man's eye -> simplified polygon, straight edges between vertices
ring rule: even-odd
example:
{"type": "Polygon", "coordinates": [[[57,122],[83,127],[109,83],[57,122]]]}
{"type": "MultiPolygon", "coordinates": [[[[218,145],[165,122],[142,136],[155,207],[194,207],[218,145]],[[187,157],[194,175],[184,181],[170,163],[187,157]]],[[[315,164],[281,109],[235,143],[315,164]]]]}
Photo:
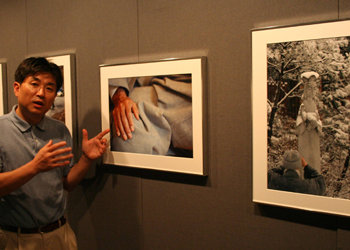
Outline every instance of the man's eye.
{"type": "Polygon", "coordinates": [[[35,82],[32,82],[31,85],[34,86],[38,86],[39,84],[35,82]]]}

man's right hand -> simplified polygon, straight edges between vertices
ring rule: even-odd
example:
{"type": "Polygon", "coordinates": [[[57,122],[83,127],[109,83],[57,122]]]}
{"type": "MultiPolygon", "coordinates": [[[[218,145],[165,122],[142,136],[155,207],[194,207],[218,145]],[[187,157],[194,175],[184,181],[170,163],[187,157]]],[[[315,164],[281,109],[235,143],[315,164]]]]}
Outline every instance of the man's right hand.
{"type": "Polygon", "coordinates": [[[135,118],[139,121],[139,112],[136,103],[132,99],[128,97],[126,91],[122,88],[118,88],[112,99],[114,106],[113,113],[113,117],[117,136],[121,136],[125,140],[132,138],[132,133],[134,130],[134,126],[132,114],[134,114],[135,118]]]}
{"type": "Polygon", "coordinates": [[[69,164],[71,159],[73,158],[73,154],[71,153],[72,149],[71,147],[65,147],[67,142],[63,141],[53,144],[52,140],[51,139],[43,148],[41,148],[33,160],[35,168],[36,168],[38,173],[41,172],[47,171],[57,167],[61,167],[69,164]]]}

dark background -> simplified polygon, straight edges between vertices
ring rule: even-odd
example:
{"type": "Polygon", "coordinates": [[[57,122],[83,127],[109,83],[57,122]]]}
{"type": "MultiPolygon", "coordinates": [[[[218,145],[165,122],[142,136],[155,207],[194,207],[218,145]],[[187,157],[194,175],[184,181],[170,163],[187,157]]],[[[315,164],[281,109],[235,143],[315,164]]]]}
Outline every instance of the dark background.
{"type": "Polygon", "coordinates": [[[174,57],[178,58],[207,56],[207,80],[205,87],[208,92],[206,99],[207,113],[204,119],[207,129],[205,134],[208,159],[209,177],[199,177],[142,170],[101,166],[91,169],[87,179],[69,195],[68,214],[73,228],[77,234],[80,249],[349,249],[350,225],[349,218],[278,207],[253,204],[252,199],[251,95],[251,29],[255,28],[342,19],[350,16],[350,2],[346,0],[272,0],[268,1],[250,0],[106,0],[1,0],[0,5],[0,61],[7,63],[9,93],[8,104],[10,109],[16,102],[12,88],[15,68],[25,57],[33,55],[49,56],[74,52],[76,59],[77,114],[77,129],[87,128],[90,135],[96,135],[100,130],[100,106],[99,65],[113,63],[130,63],[174,57]]]}

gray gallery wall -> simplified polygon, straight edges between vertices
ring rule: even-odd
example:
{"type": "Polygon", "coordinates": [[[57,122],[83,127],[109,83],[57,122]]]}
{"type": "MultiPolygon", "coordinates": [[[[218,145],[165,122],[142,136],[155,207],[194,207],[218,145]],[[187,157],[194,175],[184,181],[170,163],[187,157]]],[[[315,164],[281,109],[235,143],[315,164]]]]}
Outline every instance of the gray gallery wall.
{"type": "Polygon", "coordinates": [[[207,56],[207,64],[207,112],[205,116],[209,174],[207,178],[123,168],[118,169],[100,166],[92,169],[82,184],[69,195],[68,214],[73,228],[77,234],[80,249],[345,249],[350,248],[350,220],[343,217],[269,206],[252,204],[251,87],[251,49],[250,30],[254,28],[350,18],[350,2],[345,0],[243,0],[10,0],[0,0],[0,62],[7,62],[9,94],[8,102],[9,108],[16,102],[12,90],[13,74],[18,63],[28,55],[47,56],[74,52],[76,59],[77,110],[78,130],[86,127],[92,136],[100,131],[100,106],[99,65],[107,63],[126,63],[177,57],[207,56]]]}

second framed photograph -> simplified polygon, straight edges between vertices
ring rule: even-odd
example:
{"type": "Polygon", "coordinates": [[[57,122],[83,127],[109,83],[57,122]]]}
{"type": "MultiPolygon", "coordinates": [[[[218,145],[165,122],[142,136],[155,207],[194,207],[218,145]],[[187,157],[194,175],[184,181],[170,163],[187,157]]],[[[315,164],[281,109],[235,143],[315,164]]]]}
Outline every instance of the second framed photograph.
{"type": "Polygon", "coordinates": [[[65,54],[67,55],[62,55],[47,57],[47,60],[54,63],[59,66],[62,72],[63,76],[63,83],[62,88],[58,90],[56,98],[52,107],[47,113],[47,115],[53,118],[61,121],[65,123],[74,139],[76,131],[74,131],[76,115],[75,109],[76,109],[75,83],[75,59],[73,54],[65,54]]]}
{"type": "Polygon", "coordinates": [[[350,20],[339,21],[284,27],[261,29],[252,31],[252,92],[253,144],[253,202],[263,203],[334,214],[350,216],[350,172],[349,165],[350,149],[349,145],[350,111],[350,20]]]}
{"type": "Polygon", "coordinates": [[[132,64],[116,65],[104,65],[100,66],[101,82],[101,109],[102,129],[111,128],[109,148],[104,157],[104,163],[108,164],[140,168],[201,175],[206,175],[203,160],[203,70],[204,58],[196,58],[194,59],[168,60],[132,64]]]}

